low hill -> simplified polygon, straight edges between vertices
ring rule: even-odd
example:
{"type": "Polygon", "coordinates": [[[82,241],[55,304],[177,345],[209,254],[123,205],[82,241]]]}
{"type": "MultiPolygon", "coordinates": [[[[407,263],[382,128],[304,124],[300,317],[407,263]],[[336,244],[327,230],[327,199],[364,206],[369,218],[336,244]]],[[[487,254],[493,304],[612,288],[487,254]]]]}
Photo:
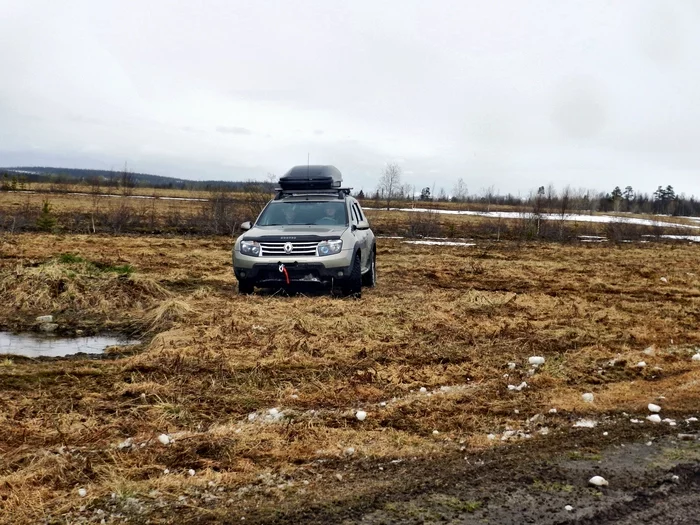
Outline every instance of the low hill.
{"type": "Polygon", "coordinates": [[[120,171],[85,169],[49,167],[6,167],[0,168],[0,179],[4,175],[8,178],[14,176],[20,177],[27,182],[45,182],[70,183],[98,181],[102,184],[108,185],[112,184],[116,185],[126,177],[130,185],[141,187],[205,190],[216,188],[239,189],[250,183],[250,181],[198,181],[127,171],[120,171]]]}

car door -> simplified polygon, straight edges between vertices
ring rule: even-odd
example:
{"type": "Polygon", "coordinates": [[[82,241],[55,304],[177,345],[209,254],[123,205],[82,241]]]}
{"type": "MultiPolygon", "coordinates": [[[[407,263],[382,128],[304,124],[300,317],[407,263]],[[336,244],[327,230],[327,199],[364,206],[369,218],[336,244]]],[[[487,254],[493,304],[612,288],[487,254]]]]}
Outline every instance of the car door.
{"type": "Polygon", "coordinates": [[[370,268],[370,254],[371,250],[370,239],[370,229],[359,229],[357,228],[365,219],[357,202],[353,200],[351,203],[351,213],[353,224],[355,227],[354,233],[356,238],[360,244],[361,253],[362,255],[361,259],[362,269],[363,272],[370,268]]]}
{"type": "Polygon", "coordinates": [[[375,237],[372,231],[367,218],[363,211],[359,202],[355,200],[355,205],[356,205],[360,220],[366,222],[369,229],[365,230],[366,236],[365,235],[368,249],[371,250],[375,247],[375,237]]]}

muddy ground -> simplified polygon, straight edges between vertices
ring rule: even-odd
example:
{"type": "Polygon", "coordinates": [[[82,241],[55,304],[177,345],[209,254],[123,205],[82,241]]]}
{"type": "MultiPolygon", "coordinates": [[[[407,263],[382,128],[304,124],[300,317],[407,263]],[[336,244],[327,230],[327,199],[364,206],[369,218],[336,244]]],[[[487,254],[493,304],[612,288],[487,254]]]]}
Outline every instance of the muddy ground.
{"type": "Polygon", "coordinates": [[[380,284],[355,301],[322,293],[237,295],[230,265],[230,239],[23,234],[0,237],[0,326],[13,331],[38,330],[37,315],[54,315],[60,334],[118,332],[140,337],[142,344],[112,350],[100,358],[84,355],[63,359],[0,358],[0,523],[171,523],[175,522],[320,523],[611,523],[693,523],[697,499],[700,401],[700,362],[691,359],[700,345],[700,247],[686,244],[621,245],[480,243],[473,247],[415,246],[396,239],[379,240],[380,284]],[[647,420],[649,402],[662,406],[660,424],[647,420]],[[587,483],[597,473],[611,484],[598,490],[587,483]],[[532,355],[546,358],[539,368],[527,364],[532,355]]]}

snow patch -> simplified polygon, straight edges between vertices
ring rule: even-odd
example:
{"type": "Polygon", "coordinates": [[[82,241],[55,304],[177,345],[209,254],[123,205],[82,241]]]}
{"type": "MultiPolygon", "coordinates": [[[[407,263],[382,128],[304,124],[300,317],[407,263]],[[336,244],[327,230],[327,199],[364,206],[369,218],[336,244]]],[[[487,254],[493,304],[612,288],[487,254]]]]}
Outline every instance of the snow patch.
{"type": "Polygon", "coordinates": [[[405,244],[423,245],[440,246],[453,246],[470,247],[477,245],[474,243],[461,242],[443,241],[417,240],[411,240],[409,241],[404,241],[405,244]]]}
{"type": "MultiPolygon", "coordinates": [[[[673,227],[695,229],[700,229],[700,226],[678,223],[661,221],[631,217],[625,217],[609,215],[555,214],[540,214],[539,217],[544,220],[595,223],[622,223],[647,226],[673,227]]],[[[432,213],[450,215],[465,215],[507,219],[527,219],[533,216],[531,213],[497,211],[491,212],[451,210],[419,208],[390,208],[390,211],[410,212],[419,213],[432,213]]],[[[382,210],[379,208],[365,207],[364,210],[382,210]]]]}

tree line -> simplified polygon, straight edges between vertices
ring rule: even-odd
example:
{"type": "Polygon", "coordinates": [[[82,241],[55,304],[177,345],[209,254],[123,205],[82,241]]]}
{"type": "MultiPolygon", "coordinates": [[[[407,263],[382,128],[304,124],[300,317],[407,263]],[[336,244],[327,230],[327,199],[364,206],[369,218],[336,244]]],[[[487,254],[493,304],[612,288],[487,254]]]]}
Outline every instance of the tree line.
{"type": "Polygon", "coordinates": [[[460,178],[449,191],[442,186],[436,191],[434,186],[426,186],[421,188],[402,182],[402,169],[397,163],[386,164],[374,193],[368,195],[362,190],[358,192],[357,197],[376,201],[389,209],[392,204],[409,201],[430,202],[451,202],[461,204],[465,210],[470,205],[478,204],[480,209],[490,209],[494,206],[531,209],[538,213],[546,213],[565,214],[569,213],[620,212],[638,214],[661,214],[677,216],[700,216],[700,200],[693,196],[689,197],[682,193],[678,194],[671,185],[660,186],[651,194],[635,190],[632,186],[628,185],[623,188],[616,186],[609,192],[605,192],[568,186],[558,191],[553,184],[543,185],[532,191],[526,196],[499,193],[493,185],[471,194],[464,179],[460,178]]]}

